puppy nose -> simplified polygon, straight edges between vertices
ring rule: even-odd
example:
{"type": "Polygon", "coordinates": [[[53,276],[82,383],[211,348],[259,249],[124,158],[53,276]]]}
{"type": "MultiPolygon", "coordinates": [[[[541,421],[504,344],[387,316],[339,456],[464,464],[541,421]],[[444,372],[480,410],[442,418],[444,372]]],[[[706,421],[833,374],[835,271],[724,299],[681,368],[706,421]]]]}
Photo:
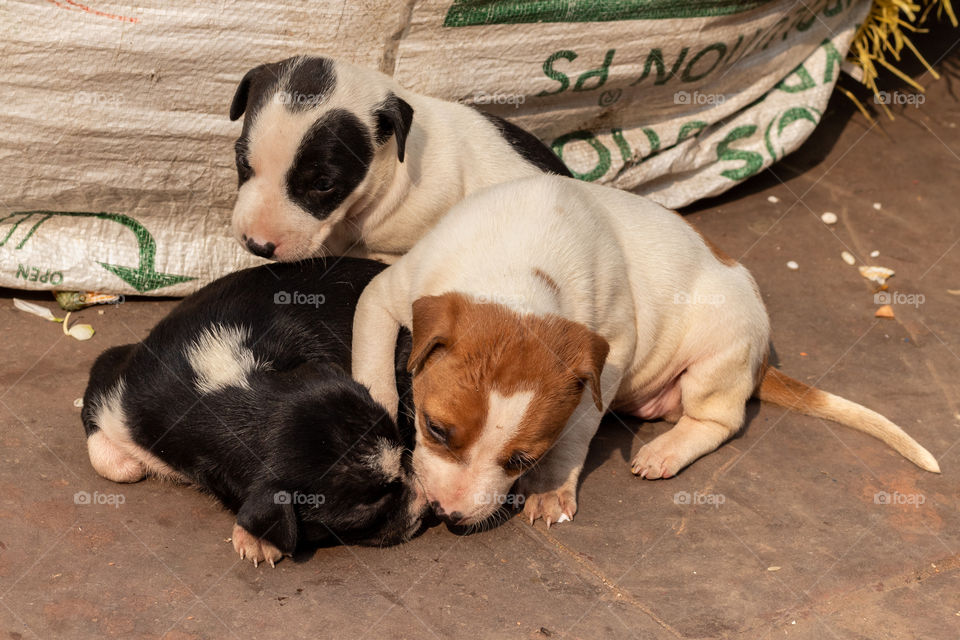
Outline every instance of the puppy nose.
{"type": "Polygon", "coordinates": [[[251,237],[246,239],[246,248],[252,253],[257,256],[269,259],[273,256],[275,249],[274,243],[270,242],[260,245],[251,237]]]}
{"type": "Polygon", "coordinates": [[[458,511],[455,511],[448,513],[443,509],[437,501],[431,501],[430,505],[437,517],[450,524],[458,524],[464,518],[463,514],[458,511]]]}

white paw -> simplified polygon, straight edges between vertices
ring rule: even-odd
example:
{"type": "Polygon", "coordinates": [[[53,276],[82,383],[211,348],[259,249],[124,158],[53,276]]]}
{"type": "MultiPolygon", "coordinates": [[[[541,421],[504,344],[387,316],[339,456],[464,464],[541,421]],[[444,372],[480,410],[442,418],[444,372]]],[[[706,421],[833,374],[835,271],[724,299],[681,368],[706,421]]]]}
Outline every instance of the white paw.
{"type": "Polygon", "coordinates": [[[519,490],[525,497],[523,513],[532,525],[539,518],[543,519],[548,528],[553,524],[572,521],[577,509],[575,490],[568,489],[564,487],[554,490],[538,491],[531,486],[528,490],[525,486],[522,481],[519,490]]]}
{"type": "Polygon", "coordinates": [[[667,443],[662,442],[660,438],[657,438],[641,448],[634,458],[631,467],[632,473],[648,480],[673,477],[686,464],[681,451],[676,450],[667,443]]]}
{"type": "Polygon", "coordinates": [[[266,540],[256,537],[238,524],[234,524],[232,536],[232,542],[241,559],[250,559],[256,568],[260,562],[267,562],[274,568],[275,563],[281,559],[283,555],[276,547],[266,540]]]}

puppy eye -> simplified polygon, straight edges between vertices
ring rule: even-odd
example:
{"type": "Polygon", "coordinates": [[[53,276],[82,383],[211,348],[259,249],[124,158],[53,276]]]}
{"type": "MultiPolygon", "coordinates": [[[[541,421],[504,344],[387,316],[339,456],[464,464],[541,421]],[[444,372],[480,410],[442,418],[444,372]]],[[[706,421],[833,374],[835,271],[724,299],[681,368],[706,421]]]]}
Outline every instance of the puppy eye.
{"type": "Polygon", "coordinates": [[[428,435],[439,444],[446,446],[449,438],[449,430],[433,422],[425,413],[423,416],[425,429],[428,435]]]}
{"type": "Polygon", "coordinates": [[[327,195],[333,190],[334,186],[332,182],[328,180],[319,180],[307,191],[307,195],[311,197],[322,197],[327,195]]]}
{"type": "Polygon", "coordinates": [[[525,452],[515,451],[509,458],[504,466],[507,470],[519,472],[523,472],[532,467],[537,463],[537,459],[525,452]]]}

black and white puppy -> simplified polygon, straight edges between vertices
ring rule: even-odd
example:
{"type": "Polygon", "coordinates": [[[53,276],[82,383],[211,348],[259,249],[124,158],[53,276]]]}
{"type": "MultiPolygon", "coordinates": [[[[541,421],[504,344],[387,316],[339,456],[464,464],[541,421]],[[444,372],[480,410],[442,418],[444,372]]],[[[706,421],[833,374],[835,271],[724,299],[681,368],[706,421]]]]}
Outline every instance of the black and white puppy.
{"type": "Polygon", "coordinates": [[[255,255],[287,262],[311,256],[347,253],[391,261],[408,251],[454,204],[483,187],[542,172],[571,175],[557,156],[533,135],[507,121],[467,106],[412,93],[382,73],[328,58],[300,56],[250,69],[239,83],[230,110],[231,121],[246,115],[236,149],[239,190],[232,221],[234,234],[255,255]]]}
{"type": "MultiPolygon", "coordinates": [[[[356,302],[365,285],[384,267],[378,262],[353,258],[340,258],[252,268],[220,278],[183,301],[142,342],[108,349],[95,361],[84,398],[82,416],[91,463],[99,474],[117,482],[135,482],[150,474],[188,482],[214,495],[237,514],[232,543],[242,558],[273,563],[303,544],[351,543],[380,545],[404,542],[418,531],[426,503],[409,468],[413,434],[410,412],[394,421],[349,374],[353,316],[356,302]]],[[[410,383],[404,367],[410,348],[408,335],[397,346],[399,392],[403,398],[410,383]]]]}

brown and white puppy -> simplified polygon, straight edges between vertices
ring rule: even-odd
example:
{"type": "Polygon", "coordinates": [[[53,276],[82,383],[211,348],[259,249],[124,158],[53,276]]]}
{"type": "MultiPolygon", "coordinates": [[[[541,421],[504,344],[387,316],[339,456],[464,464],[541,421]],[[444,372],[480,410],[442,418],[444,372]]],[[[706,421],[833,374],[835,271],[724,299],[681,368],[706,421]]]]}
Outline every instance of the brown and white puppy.
{"type": "Polygon", "coordinates": [[[410,357],[417,428],[414,467],[439,515],[459,524],[475,524],[491,516],[519,477],[527,517],[552,523],[572,519],[577,509],[576,485],[593,436],[606,410],[627,412],[644,419],[664,418],[677,424],[641,448],[632,462],[632,472],[649,479],[670,477],[735,434],[743,426],[746,400],[753,396],[811,415],[839,422],[880,438],[923,469],[939,472],[935,458],[889,420],[862,406],[798,382],[768,366],[769,321],[754,280],[746,268],[719,252],[679,216],[642,197],[561,177],[541,176],[490,187],[458,204],[413,250],[371,281],[361,297],[354,320],[353,373],[391,413],[398,406],[393,355],[393,343],[400,325],[413,329],[413,344],[410,357]]]}
{"type": "Polygon", "coordinates": [[[230,109],[231,121],[244,116],[242,134],[235,144],[239,189],[233,216],[233,233],[253,254],[286,262],[314,256],[347,253],[389,261],[404,253],[458,201],[477,189],[518,177],[544,172],[571,175],[559,158],[531,134],[499,118],[465,106],[409,92],[384,74],[330,58],[301,56],[253,68],[241,79],[230,109]]]}

